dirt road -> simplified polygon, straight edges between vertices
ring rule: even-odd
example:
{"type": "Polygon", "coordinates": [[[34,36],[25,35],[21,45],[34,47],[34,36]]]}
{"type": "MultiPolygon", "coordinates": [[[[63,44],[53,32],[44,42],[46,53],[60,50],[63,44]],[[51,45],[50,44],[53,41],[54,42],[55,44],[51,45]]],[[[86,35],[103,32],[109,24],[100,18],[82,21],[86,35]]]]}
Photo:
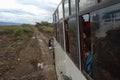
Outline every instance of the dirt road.
{"type": "Polygon", "coordinates": [[[48,48],[47,44],[48,42],[48,38],[44,36],[44,34],[40,32],[39,32],[37,28],[34,28],[34,32],[33,37],[29,38],[31,39],[29,40],[23,44],[21,49],[14,54],[15,58],[10,61],[9,60],[6,64],[6,67],[8,64],[8,66],[3,72],[2,74],[1,72],[0,80],[56,80],[56,76],[54,67],[53,62],[54,62],[53,59],[52,53],[48,48]]]}
{"type": "Polygon", "coordinates": [[[44,65],[44,67],[42,71],[42,72],[44,75],[46,80],[56,80],[56,77],[53,63],[54,61],[53,62],[53,57],[52,53],[48,48],[48,44],[47,46],[48,42],[48,38],[44,36],[41,32],[39,32],[37,28],[35,28],[36,38],[38,39],[41,52],[41,59],[44,65]]]}

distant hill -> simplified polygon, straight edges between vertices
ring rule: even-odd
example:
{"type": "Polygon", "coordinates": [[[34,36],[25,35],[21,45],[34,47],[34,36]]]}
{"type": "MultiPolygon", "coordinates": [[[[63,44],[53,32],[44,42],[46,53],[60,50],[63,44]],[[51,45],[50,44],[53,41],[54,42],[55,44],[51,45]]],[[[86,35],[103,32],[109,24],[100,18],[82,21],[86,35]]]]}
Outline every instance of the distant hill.
{"type": "Polygon", "coordinates": [[[22,23],[18,23],[8,22],[0,22],[0,25],[3,25],[1,26],[6,25],[20,25],[22,23]]]}

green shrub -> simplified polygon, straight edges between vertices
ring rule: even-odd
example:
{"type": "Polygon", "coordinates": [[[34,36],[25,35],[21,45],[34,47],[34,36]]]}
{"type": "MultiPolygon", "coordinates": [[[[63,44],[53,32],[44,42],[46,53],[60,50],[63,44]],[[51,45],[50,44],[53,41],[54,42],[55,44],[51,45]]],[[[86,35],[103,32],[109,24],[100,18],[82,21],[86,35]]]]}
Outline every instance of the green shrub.
{"type": "Polygon", "coordinates": [[[24,29],[17,29],[13,32],[13,36],[17,37],[18,36],[22,34],[23,32],[24,34],[24,29]]]}
{"type": "Polygon", "coordinates": [[[39,29],[44,32],[52,32],[53,30],[53,28],[51,27],[44,26],[40,26],[39,29]]]}
{"type": "Polygon", "coordinates": [[[22,34],[19,36],[17,37],[22,40],[27,40],[29,38],[29,34],[24,34],[26,33],[22,34]]]}
{"type": "Polygon", "coordinates": [[[7,33],[17,38],[22,39],[27,39],[31,36],[30,35],[33,31],[33,27],[31,26],[24,25],[26,26],[24,26],[22,25],[18,26],[4,26],[2,27],[1,25],[0,29],[0,33],[7,33]]]}
{"type": "Polygon", "coordinates": [[[0,66],[4,65],[6,63],[4,61],[0,60],[0,66]]]}

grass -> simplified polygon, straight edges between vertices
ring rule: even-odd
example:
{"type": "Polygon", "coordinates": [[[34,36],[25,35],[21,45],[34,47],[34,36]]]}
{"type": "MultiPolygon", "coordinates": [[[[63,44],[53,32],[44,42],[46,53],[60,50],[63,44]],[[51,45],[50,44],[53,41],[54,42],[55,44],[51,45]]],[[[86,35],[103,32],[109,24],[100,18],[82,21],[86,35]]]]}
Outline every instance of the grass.
{"type": "Polygon", "coordinates": [[[1,66],[5,64],[4,61],[0,60],[0,66],[1,66]]]}
{"type": "Polygon", "coordinates": [[[40,26],[39,29],[40,30],[44,32],[52,32],[53,30],[53,28],[48,26],[40,26]]]}
{"type": "Polygon", "coordinates": [[[0,26],[0,33],[7,34],[9,34],[13,36],[14,37],[21,39],[29,39],[27,38],[31,35],[29,33],[33,32],[33,28],[30,26],[24,26],[20,25],[22,26],[0,26]]]}

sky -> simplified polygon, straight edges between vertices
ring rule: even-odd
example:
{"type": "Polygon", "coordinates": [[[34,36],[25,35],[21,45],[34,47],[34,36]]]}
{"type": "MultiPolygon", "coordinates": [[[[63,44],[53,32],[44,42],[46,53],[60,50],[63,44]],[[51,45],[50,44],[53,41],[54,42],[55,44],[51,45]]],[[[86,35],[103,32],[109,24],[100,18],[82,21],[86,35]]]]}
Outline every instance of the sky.
{"type": "Polygon", "coordinates": [[[35,22],[39,22],[44,21],[52,22],[52,15],[57,7],[61,0],[0,0],[0,22],[9,22],[20,23],[35,24],[35,22]]]}

